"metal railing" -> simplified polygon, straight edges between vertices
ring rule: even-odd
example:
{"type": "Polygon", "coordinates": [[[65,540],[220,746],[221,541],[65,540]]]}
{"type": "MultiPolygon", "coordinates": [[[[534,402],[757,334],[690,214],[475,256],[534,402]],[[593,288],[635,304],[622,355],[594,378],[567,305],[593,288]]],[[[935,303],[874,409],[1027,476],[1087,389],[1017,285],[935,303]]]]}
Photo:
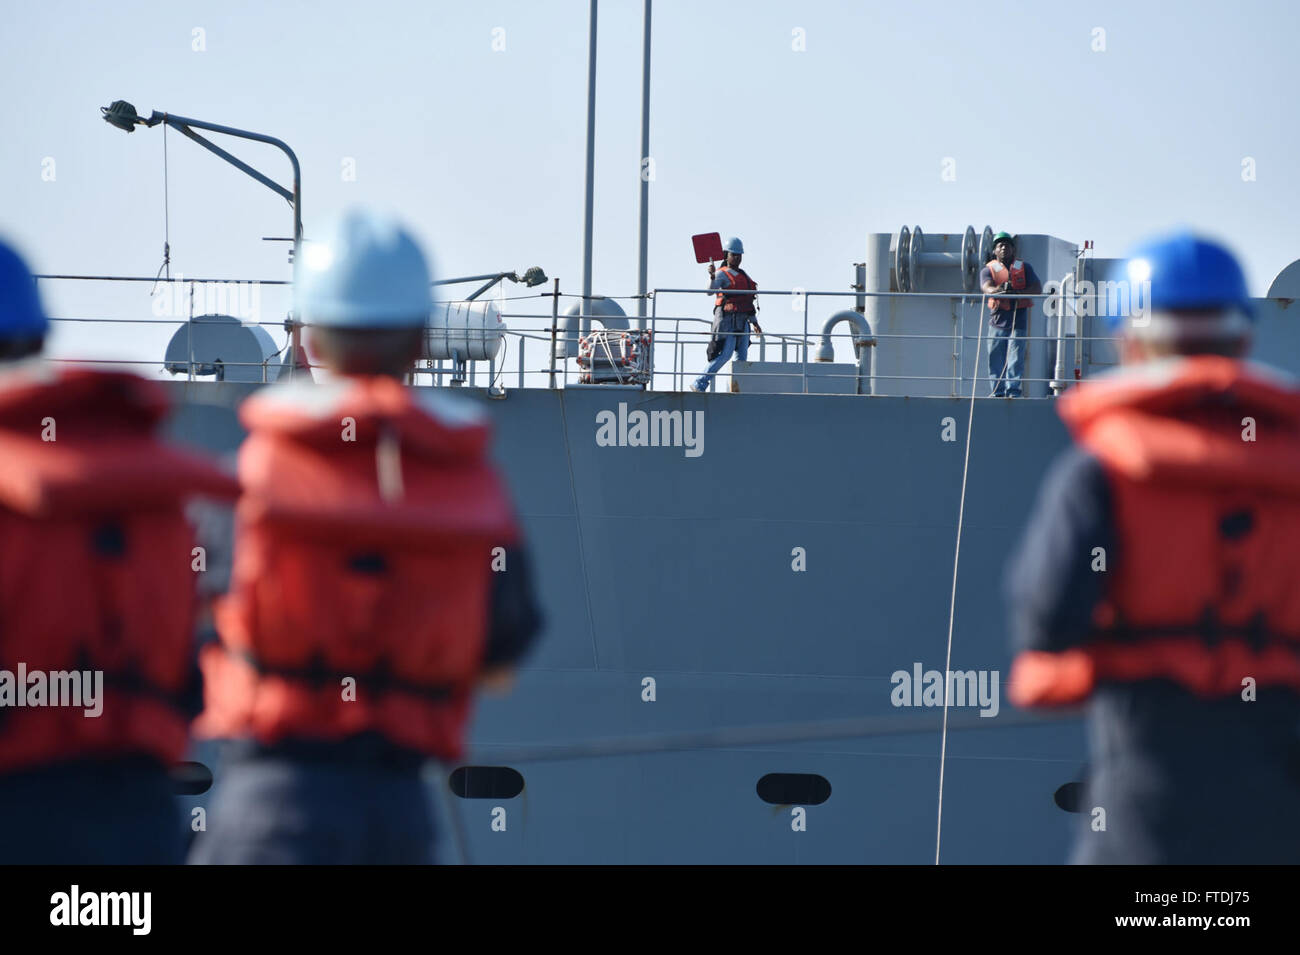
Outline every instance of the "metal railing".
{"type": "MultiPolygon", "coordinates": [[[[779,353],[778,369],[748,367],[743,373],[748,378],[798,376],[799,392],[809,393],[809,379],[855,379],[860,393],[867,378],[867,392],[883,390],[889,382],[950,382],[949,394],[969,396],[973,377],[987,379],[987,297],[981,293],[835,291],[791,289],[760,291],[758,300],[787,299],[801,320],[802,331],[775,330],[751,337],[749,355],[757,348],[759,365],[768,365],[769,348],[779,353]],[[849,299],[861,304],[871,299],[944,300],[952,302],[952,332],[819,331],[810,326],[813,302],[849,299]],[[861,355],[863,349],[887,350],[896,344],[950,341],[952,373],[936,375],[933,357],[915,371],[889,374],[861,355]],[[808,350],[844,342],[859,353],[859,368],[852,371],[821,369],[808,350]],[[967,356],[968,342],[983,344],[978,355],[967,356]]],[[[577,383],[570,346],[558,355],[560,340],[570,345],[578,329],[594,320],[608,328],[625,324],[631,332],[643,324],[652,334],[651,376],[647,391],[684,391],[694,374],[687,366],[698,353],[700,374],[706,370],[703,349],[712,336],[712,319],[695,314],[661,314],[660,303],[671,296],[714,297],[720,290],[665,287],[646,293],[651,313],[644,319],[587,313],[560,315],[560,299],[581,301],[581,295],[559,292],[558,281],[553,291],[495,297],[497,303],[547,302],[544,311],[499,311],[507,324],[501,348],[484,371],[471,361],[464,365],[464,384],[499,389],[509,382],[515,387],[568,387],[577,383]],[[669,349],[672,361],[663,365],[664,349],[669,349]]],[[[1058,390],[1082,375],[1086,365],[1097,363],[1091,353],[1084,360],[1083,343],[1108,340],[1108,336],[1084,336],[1077,295],[1063,297],[1058,293],[1018,294],[1001,292],[997,298],[1030,300],[1034,305],[1055,297],[1059,303],[1046,335],[1018,335],[1026,371],[1022,383],[1043,383],[1058,390]],[[1037,342],[1054,342],[1058,351],[1055,365],[1050,376],[1028,375],[1031,354],[1037,342]],[[1072,346],[1073,360],[1063,360],[1072,346]]],[[[150,317],[52,317],[57,324],[194,327],[196,288],[240,286],[288,291],[289,281],[144,277],[50,274],[37,276],[38,283],[67,282],[143,283],[188,287],[188,307],[184,316],[150,317]]],[[[241,324],[286,332],[284,345],[259,362],[222,361],[222,368],[259,367],[262,382],[275,379],[288,340],[287,302],[282,319],[241,319],[241,324]]],[[[411,381],[446,386],[459,373],[450,360],[421,359],[413,370],[411,381]]],[[[164,361],[148,358],[85,358],[59,357],[53,361],[76,361],[157,369],[164,361]]],[[[187,378],[201,377],[213,363],[192,355],[187,363],[187,378]]],[[[604,297],[635,302],[641,296],[604,297]]],[[[720,369],[710,388],[727,372],[720,369]]]]}

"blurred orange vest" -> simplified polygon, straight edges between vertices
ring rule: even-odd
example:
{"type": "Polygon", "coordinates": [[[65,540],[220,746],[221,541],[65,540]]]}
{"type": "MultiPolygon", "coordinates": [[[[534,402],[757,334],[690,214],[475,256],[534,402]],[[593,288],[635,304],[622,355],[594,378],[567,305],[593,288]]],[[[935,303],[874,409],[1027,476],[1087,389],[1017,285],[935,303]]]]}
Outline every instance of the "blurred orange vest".
{"type": "Polygon", "coordinates": [[[392,378],[347,378],[326,385],[296,384],[265,389],[242,405],[241,418],[250,433],[240,451],[239,474],[244,494],[239,504],[230,594],[216,608],[221,643],[203,650],[207,709],[195,728],[204,735],[253,738],[267,744],[291,738],[329,740],[375,731],[399,746],[448,759],[459,757],[474,687],[482,667],[488,622],[492,548],[510,546],[516,534],[508,496],[487,456],[490,430],[476,407],[432,390],[419,397],[392,378]]]}
{"type": "Polygon", "coordinates": [[[1300,588],[1295,585],[1295,568],[1300,565],[1300,390],[1260,367],[1214,355],[1155,364],[1072,390],[1059,400],[1059,411],[1077,441],[1101,460],[1111,489],[1119,566],[1109,570],[1106,597],[1094,612],[1094,635],[1086,645],[1056,653],[1033,651],[1018,655],[1009,684],[1012,701],[1021,705],[1075,703],[1087,697],[1098,682],[1168,679],[1205,698],[1241,694],[1246,681],[1300,690],[1300,588]]]}
{"type": "Polygon", "coordinates": [[[153,434],[168,405],[162,387],[129,374],[79,370],[47,372],[36,364],[0,375],[0,671],[0,746],[0,771],[8,772],[74,759],[146,754],[168,764],[182,756],[200,696],[193,652],[196,603],[195,537],[183,511],[184,498],[195,494],[234,497],[238,485],[199,458],[164,446],[153,434]],[[96,704],[50,706],[55,680],[70,694],[72,677],[88,670],[102,672],[102,695],[96,704]],[[33,678],[46,683],[44,705],[32,706],[33,678]],[[28,677],[17,685],[20,666],[28,677]]]}

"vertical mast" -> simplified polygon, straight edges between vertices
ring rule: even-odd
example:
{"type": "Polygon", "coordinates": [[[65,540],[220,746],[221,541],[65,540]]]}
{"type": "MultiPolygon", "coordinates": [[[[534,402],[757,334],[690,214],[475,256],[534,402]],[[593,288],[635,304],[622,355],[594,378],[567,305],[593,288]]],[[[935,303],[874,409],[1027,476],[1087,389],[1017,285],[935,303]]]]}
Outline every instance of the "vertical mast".
{"type": "MultiPolygon", "coordinates": [[[[586,157],[586,171],[582,303],[582,314],[588,314],[590,310],[590,298],[592,290],[592,255],[593,199],[595,108],[597,37],[597,0],[590,0],[590,17],[586,157]]],[[[582,318],[581,323],[582,335],[590,333],[590,318],[582,318]]]]}
{"type": "Polygon", "coordinates": [[[648,198],[649,184],[646,165],[649,158],[649,141],[650,127],[649,116],[650,92],[651,34],[652,0],[644,0],[643,72],[642,103],[641,154],[639,167],[640,187],[638,291],[638,329],[646,328],[648,265],[648,198]]]}

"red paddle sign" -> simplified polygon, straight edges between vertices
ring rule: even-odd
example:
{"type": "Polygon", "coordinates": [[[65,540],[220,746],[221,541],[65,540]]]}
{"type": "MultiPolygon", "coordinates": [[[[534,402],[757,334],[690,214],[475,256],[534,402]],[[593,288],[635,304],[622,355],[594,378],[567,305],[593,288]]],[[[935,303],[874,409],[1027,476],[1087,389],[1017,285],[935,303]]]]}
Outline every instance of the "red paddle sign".
{"type": "Polygon", "coordinates": [[[719,233],[713,233],[696,235],[692,236],[692,240],[697,263],[703,263],[721,260],[725,258],[719,233]]]}

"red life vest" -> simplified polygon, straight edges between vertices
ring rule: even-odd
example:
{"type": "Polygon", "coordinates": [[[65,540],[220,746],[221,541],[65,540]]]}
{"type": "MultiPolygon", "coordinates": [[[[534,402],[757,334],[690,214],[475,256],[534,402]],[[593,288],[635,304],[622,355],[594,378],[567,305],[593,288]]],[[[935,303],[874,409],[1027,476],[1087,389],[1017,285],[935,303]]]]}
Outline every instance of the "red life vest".
{"type": "MultiPolygon", "coordinates": [[[[715,297],[715,306],[721,306],[724,311],[736,311],[750,313],[755,313],[754,294],[724,294],[720,291],[715,297]]],[[[734,269],[725,266],[719,271],[730,280],[731,286],[725,291],[732,292],[753,291],[757,289],[756,283],[741,269],[734,269]]]]}
{"type": "MultiPolygon", "coordinates": [[[[1020,260],[1014,260],[1008,269],[995,259],[987,263],[991,273],[991,281],[998,286],[1009,280],[1013,290],[1018,292],[1024,289],[1027,285],[1025,264],[1020,260]]],[[[989,311],[1028,309],[1031,305],[1031,299],[1000,299],[989,297],[988,302],[989,311]]]]}
{"type": "Polygon", "coordinates": [[[1300,691],[1300,589],[1295,586],[1294,569],[1300,560],[1300,390],[1259,367],[1212,355],[1159,364],[1078,387],[1059,400],[1059,411],[1077,440],[1101,460],[1111,489],[1120,566],[1110,570],[1106,596],[1095,612],[1093,637],[1084,645],[1057,653],[1034,651],[1017,656],[1009,687],[1012,700],[1021,705],[1074,703],[1087,697],[1098,682],[1168,679],[1205,698],[1240,694],[1244,679],[1300,691]],[[1243,440],[1245,418],[1253,419],[1254,440],[1243,440]]]}
{"type": "Polygon", "coordinates": [[[184,498],[196,494],[233,498],[238,485],[199,458],[162,445],[152,434],[168,403],[161,387],[128,374],[79,370],[47,372],[34,365],[0,376],[0,668],[16,676],[20,664],[29,676],[25,689],[34,689],[33,673],[52,691],[55,672],[99,671],[103,674],[98,716],[86,715],[92,706],[16,706],[16,696],[0,708],[0,772],[10,772],[72,759],[144,754],[170,764],[183,755],[199,694],[194,663],[194,627],[196,608],[195,536],[183,513],[184,498]]]}
{"type": "Polygon", "coordinates": [[[195,728],[203,735],[252,738],[268,744],[289,738],[328,740],[374,731],[400,746],[448,759],[459,758],[472,695],[484,658],[489,608],[492,548],[512,544],[515,532],[508,496],[487,455],[490,432],[479,409],[435,391],[417,395],[393,379],[348,378],[325,385],[295,383],[266,389],[243,404],[240,417],[250,432],[240,451],[239,472],[244,492],[236,513],[236,539],[230,594],[216,608],[221,644],[206,647],[202,658],[208,707],[195,728]]]}

